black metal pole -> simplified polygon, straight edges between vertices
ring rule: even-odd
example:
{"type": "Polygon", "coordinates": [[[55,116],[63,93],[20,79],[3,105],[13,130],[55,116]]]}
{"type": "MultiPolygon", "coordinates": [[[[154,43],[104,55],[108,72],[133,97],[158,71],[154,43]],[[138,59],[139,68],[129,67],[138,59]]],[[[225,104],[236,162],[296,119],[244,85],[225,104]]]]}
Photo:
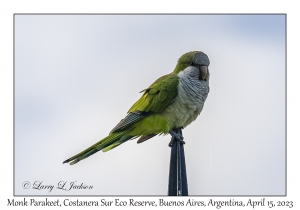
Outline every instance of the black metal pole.
{"type": "Polygon", "coordinates": [[[170,196],[177,196],[177,140],[173,139],[176,138],[172,136],[172,139],[173,143],[171,147],[170,167],[169,172],[169,177],[168,194],[170,196]]]}
{"type": "MultiPolygon", "coordinates": [[[[188,191],[187,180],[186,169],[184,152],[184,148],[182,143],[176,139],[173,139],[176,137],[172,137],[173,142],[171,149],[170,165],[169,178],[168,195],[171,196],[188,196],[188,191]]],[[[178,129],[174,129],[173,131],[178,134],[182,136],[182,132],[180,128],[178,129]]]]}

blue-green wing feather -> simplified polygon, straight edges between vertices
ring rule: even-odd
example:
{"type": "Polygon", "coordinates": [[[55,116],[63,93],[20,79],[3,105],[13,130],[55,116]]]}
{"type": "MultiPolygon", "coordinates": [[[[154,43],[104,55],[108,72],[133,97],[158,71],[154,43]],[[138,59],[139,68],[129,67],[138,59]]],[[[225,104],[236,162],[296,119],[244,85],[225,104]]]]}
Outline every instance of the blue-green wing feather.
{"type": "Polygon", "coordinates": [[[132,113],[128,113],[128,115],[123,119],[112,129],[110,133],[112,133],[120,131],[126,128],[136,122],[142,119],[148,115],[149,115],[149,113],[143,112],[136,112],[138,113],[130,112],[132,113]]]}

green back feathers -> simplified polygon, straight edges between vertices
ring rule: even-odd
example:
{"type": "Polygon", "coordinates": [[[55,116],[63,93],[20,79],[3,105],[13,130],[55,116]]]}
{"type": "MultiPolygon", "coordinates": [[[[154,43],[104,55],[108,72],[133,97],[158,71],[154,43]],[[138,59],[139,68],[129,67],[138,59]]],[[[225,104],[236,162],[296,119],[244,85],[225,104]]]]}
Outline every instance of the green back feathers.
{"type": "Polygon", "coordinates": [[[177,94],[177,88],[179,81],[178,75],[172,73],[161,77],[154,82],[150,87],[144,90],[144,93],[138,101],[130,108],[128,112],[152,112],[157,113],[162,111],[173,101],[177,94]]]}
{"type": "MultiPolygon", "coordinates": [[[[172,103],[177,95],[178,90],[177,90],[179,79],[177,75],[171,72],[170,74],[163,76],[158,79],[148,88],[142,91],[144,93],[140,98],[129,110],[127,116],[123,119],[112,129],[111,134],[119,132],[128,131],[128,136],[141,136],[151,135],[152,137],[156,134],[163,132],[168,132],[167,122],[159,113],[163,111],[168,105],[172,103]],[[151,132],[147,134],[146,130],[151,130],[151,132]],[[146,128],[152,128],[150,129],[144,129],[146,128]]],[[[127,140],[120,139],[113,144],[111,148],[116,147],[114,146],[127,140]]],[[[105,151],[111,147],[107,147],[109,148],[102,150],[105,151]]]]}

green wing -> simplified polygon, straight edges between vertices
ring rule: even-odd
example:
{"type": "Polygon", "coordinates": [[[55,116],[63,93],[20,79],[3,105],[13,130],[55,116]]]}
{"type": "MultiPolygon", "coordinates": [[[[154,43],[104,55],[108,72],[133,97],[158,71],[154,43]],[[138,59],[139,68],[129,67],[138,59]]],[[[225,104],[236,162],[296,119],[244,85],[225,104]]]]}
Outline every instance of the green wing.
{"type": "Polygon", "coordinates": [[[149,115],[154,113],[158,113],[164,110],[167,106],[173,102],[177,94],[177,88],[179,80],[178,76],[172,73],[167,75],[163,76],[158,79],[148,88],[142,91],[144,92],[140,99],[129,109],[127,116],[123,119],[114,127],[110,133],[113,133],[121,131],[125,129],[129,126],[138,121],[149,115]]]}
{"type": "Polygon", "coordinates": [[[161,77],[154,82],[150,87],[142,91],[144,92],[144,93],[138,101],[129,109],[128,113],[133,112],[152,112],[157,113],[162,111],[171,103],[172,103],[175,98],[177,94],[177,88],[179,81],[179,77],[175,74],[172,73],[161,77]]]}

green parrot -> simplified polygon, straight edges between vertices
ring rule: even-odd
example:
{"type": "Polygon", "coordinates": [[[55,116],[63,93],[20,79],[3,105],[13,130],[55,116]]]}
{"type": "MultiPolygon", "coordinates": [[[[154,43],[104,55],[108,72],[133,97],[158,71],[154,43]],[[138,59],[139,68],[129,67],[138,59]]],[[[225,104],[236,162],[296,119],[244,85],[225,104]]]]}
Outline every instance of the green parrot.
{"type": "Polygon", "coordinates": [[[169,134],[178,140],[184,143],[182,136],[174,132],[173,129],[185,127],[195,120],[203,109],[204,104],[209,92],[209,72],[208,67],[210,63],[208,56],[204,53],[200,51],[192,51],[184,54],[179,58],[176,66],[173,72],[159,78],[147,88],[143,90],[143,94],[132,106],[129,110],[127,116],[118,123],[111,131],[108,136],[99,141],[78,154],[64,161],[63,163],[75,164],[101,150],[104,152],[108,151],[131,139],[140,138],[136,143],[141,143],[159,134],[169,134]]]}

